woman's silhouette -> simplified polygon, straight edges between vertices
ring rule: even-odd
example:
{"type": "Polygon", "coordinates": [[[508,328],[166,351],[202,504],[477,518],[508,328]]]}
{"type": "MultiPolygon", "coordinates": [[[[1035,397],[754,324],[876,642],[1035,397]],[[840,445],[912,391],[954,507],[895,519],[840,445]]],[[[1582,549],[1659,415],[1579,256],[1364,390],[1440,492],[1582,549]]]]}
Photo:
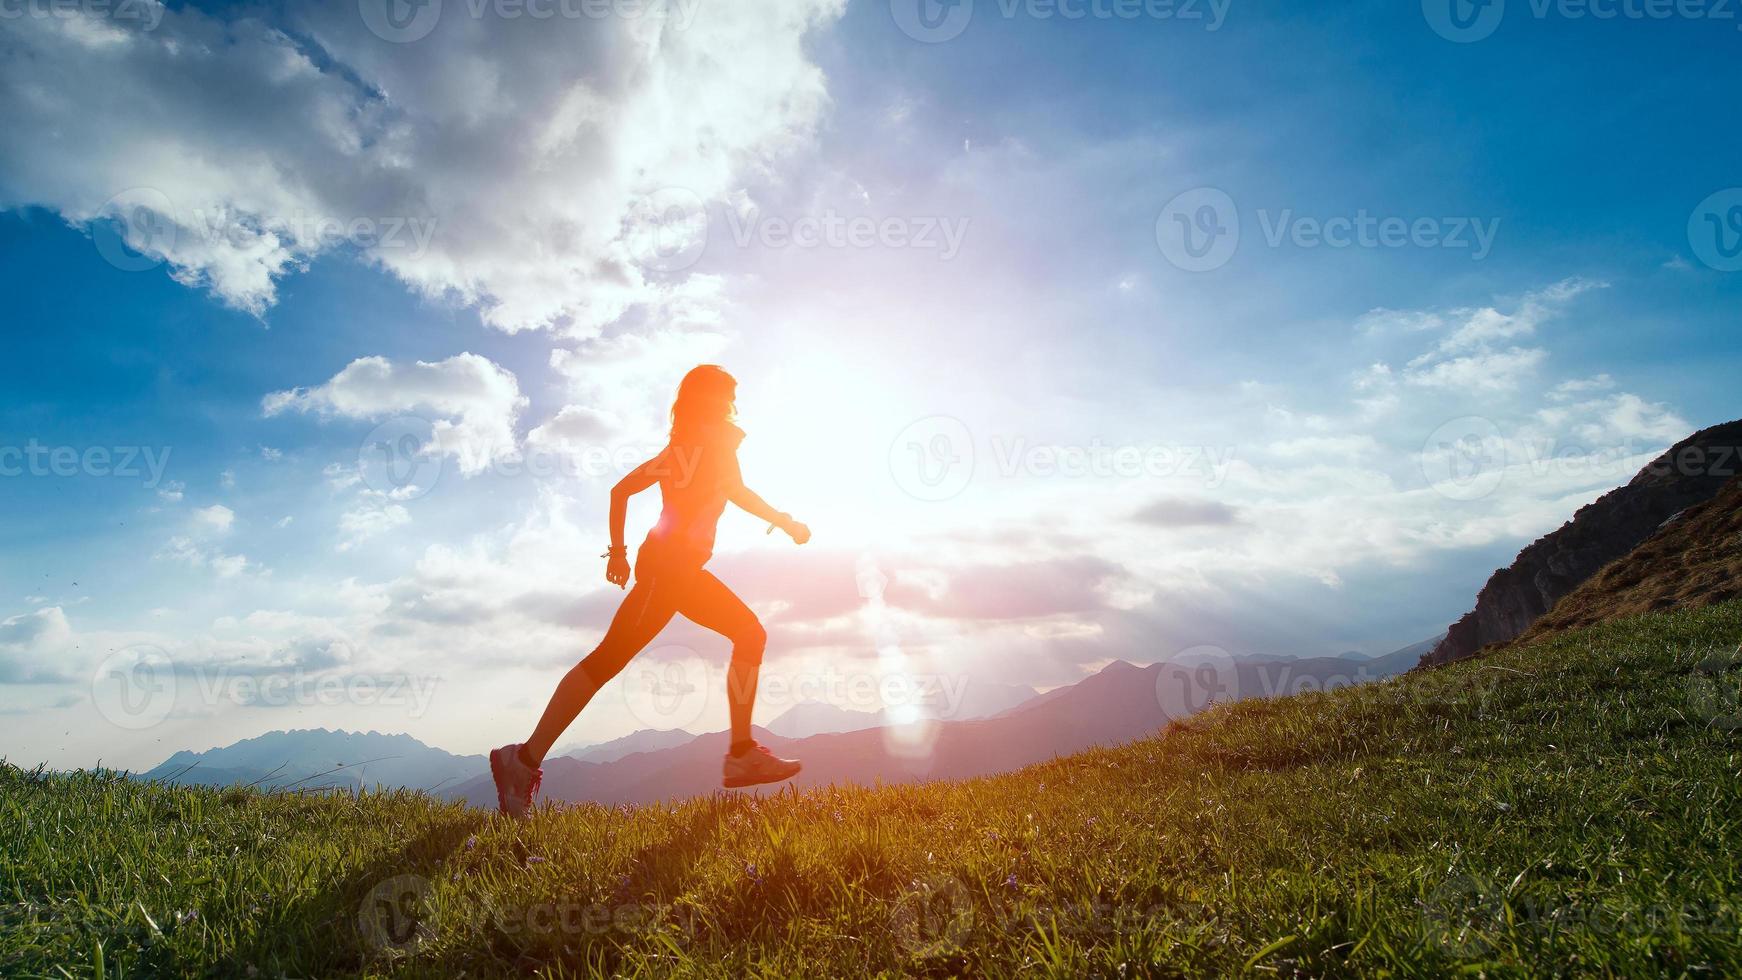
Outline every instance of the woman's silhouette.
{"type": "Polygon", "coordinates": [[[755,614],[724,584],[703,567],[711,556],[718,521],[728,501],[785,532],[799,545],[809,540],[809,528],[769,505],[743,484],[736,453],[744,434],[734,423],[735,378],[716,365],[701,365],[682,379],[671,413],[670,441],[664,450],[629,473],[612,489],[609,519],[611,541],[605,578],[624,588],[632,574],[623,538],[628,498],[658,483],[664,501],[661,516],[637,553],[633,573],[635,581],[599,645],[561,680],[532,736],[525,743],[507,745],[489,754],[501,811],[522,818],[539,786],[543,756],[601,686],[610,680],[678,614],[731,639],[732,653],[728,676],[731,742],[723,763],[723,784],[731,788],[785,780],[801,770],[798,761],[778,758],[752,739],[750,721],[766,634],[755,614]]]}

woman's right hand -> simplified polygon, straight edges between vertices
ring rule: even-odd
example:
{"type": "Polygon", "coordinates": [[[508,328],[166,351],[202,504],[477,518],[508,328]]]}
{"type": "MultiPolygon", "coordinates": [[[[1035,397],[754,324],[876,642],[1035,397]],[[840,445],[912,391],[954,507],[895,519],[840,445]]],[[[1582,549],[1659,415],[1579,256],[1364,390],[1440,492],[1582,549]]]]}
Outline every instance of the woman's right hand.
{"type": "Polygon", "coordinates": [[[621,588],[625,588],[632,571],[630,563],[625,553],[619,551],[610,554],[607,565],[606,576],[608,582],[617,585],[621,588]]]}

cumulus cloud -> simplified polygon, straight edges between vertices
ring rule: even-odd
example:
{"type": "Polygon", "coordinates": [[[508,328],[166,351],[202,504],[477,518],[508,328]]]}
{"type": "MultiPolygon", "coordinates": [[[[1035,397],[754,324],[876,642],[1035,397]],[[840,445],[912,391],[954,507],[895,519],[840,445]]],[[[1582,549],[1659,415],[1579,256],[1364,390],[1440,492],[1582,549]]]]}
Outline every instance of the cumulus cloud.
{"type": "Polygon", "coordinates": [[[342,250],[389,270],[423,295],[479,305],[487,322],[506,330],[556,326],[584,338],[639,306],[669,298],[679,277],[637,247],[667,220],[654,200],[725,201],[745,176],[806,145],[828,101],[823,76],[803,50],[806,33],[840,15],[843,0],[778,0],[710,6],[650,5],[638,16],[509,16],[438,4],[433,31],[410,43],[392,43],[371,30],[355,0],[288,5],[279,13],[248,6],[219,14],[143,1],[149,19],[73,4],[54,16],[5,18],[0,28],[9,56],[0,63],[0,129],[54,137],[8,140],[0,150],[0,207],[42,205],[110,240],[107,253],[123,264],[161,262],[175,278],[257,315],[275,303],[279,281],[323,253],[342,250]]]}
{"type": "Polygon", "coordinates": [[[271,393],[262,400],[263,412],[269,417],[291,411],[351,419],[380,420],[403,415],[418,415],[430,423],[435,438],[420,448],[425,453],[453,455],[466,475],[477,474],[499,459],[514,457],[517,451],[514,427],[520,410],[527,404],[514,375],[484,357],[464,352],[443,361],[397,364],[381,357],[359,358],[321,385],[271,393]]]}
{"type": "Polygon", "coordinates": [[[683,301],[663,305],[656,322],[640,324],[636,330],[616,332],[552,350],[549,364],[563,380],[570,403],[536,437],[548,449],[559,449],[569,442],[584,444],[593,436],[579,431],[580,427],[607,428],[620,439],[650,440],[659,437],[659,429],[628,431],[624,419],[661,419],[674,393],[674,380],[697,364],[715,359],[729,344],[733,336],[718,322],[720,280],[713,277],[692,277],[683,288],[683,301]]]}
{"type": "Polygon", "coordinates": [[[70,625],[61,607],[52,606],[0,620],[0,684],[44,683],[68,680],[72,672],[66,660],[73,636],[70,625]]]}
{"type": "Polygon", "coordinates": [[[214,533],[221,534],[228,533],[233,526],[235,517],[234,512],[229,508],[223,505],[212,505],[194,511],[194,520],[197,525],[214,533]]]}
{"type": "Polygon", "coordinates": [[[567,405],[562,408],[555,417],[531,430],[526,439],[528,448],[535,451],[561,453],[573,455],[604,446],[618,433],[621,423],[612,413],[600,409],[579,405],[567,405]]]}

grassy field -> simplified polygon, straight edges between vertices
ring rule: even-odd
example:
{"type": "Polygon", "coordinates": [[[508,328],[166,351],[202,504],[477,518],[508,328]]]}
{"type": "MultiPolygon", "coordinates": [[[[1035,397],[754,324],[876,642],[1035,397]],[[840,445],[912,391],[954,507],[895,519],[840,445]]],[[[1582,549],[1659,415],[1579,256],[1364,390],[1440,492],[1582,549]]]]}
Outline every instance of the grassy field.
{"type": "Polygon", "coordinates": [[[1742,975],[1742,663],[1742,602],[1610,624],[1424,675],[1354,689],[1221,707],[1147,741],[967,783],[702,799],[671,808],[543,810],[524,827],[406,793],[339,798],[162,788],[107,775],[0,770],[0,976],[428,974],[983,975],[1481,974],[1742,975]]]}

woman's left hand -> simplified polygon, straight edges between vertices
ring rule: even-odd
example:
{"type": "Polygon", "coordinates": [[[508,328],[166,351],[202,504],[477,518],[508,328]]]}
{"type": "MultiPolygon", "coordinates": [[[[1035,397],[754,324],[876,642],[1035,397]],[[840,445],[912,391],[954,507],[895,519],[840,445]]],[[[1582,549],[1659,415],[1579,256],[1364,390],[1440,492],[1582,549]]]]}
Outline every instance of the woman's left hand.
{"type": "Polygon", "coordinates": [[[783,528],[796,544],[802,545],[808,541],[811,535],[810,529],[804,524],[795,520],[789,520],[783,528]]]}

